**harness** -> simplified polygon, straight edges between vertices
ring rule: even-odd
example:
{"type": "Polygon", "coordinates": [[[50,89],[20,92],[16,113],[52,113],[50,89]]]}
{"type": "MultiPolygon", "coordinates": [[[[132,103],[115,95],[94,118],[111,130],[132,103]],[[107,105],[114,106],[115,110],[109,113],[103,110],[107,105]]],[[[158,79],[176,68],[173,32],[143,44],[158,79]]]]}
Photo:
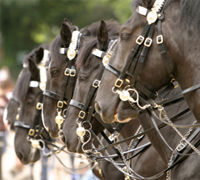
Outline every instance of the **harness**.
{"type": "Polygon", "coordinates": [[[60,48],[60,53],[64,55],[67,55],[68,62],[66,68],[64,72],[64,79],[62,85],[62,94],[60,94],[53,92],[49,90],[45,90],[43,94],[44,95],[54,99],[58,100],[57,105],[57,116],[55,117],[55,121],[58,126],[59,130],[64,120],[64,119],[62,115],[62,110],[63,112],[63,116],[66,110],[63,110],[64,106],[64,105],[68,106],[73,94],[75,81],[76,81],[76,70],[75,63],[76,57],[78,53],[80,46],[80,41],[82,34],[80,31],[76,30],[72,32],[71,44],[70,42],[69,48],[60,48]],[[67,94],[66,92],[67,89],[67,94]]]}
{"type": "Polygon", "coordinates": [[[40,139],[45,139],[49,141],[53,141],[52,140],[48,133],[45,129],[42,123],[42,121],[39,121],[39,117],[41,116],[42,104],[43,100],[43,96],[42,92],[44,91],[46,84],[46,73],[50,58],[48,50],[44,50],[44,55],[42,60],[38,66],[38,67],[40,71],[40,81],[30,81],[29,86],[31,88],[39,88],[41,91],[40,99],[36,106],[36,111],[34,117],[33,123],[31,124],[24,122],[23,122],[19,120],[15,121],[14,126],[16,127],[20,127],[29,130],[27,140],[31,141],[32,147],[36,148],[40,148],[39,138],[40,139]]]}
{"type": "MultiPolygon", "coordinates": [[[[196,90],[200,88],[200,84],[195,85],[177,94],[158,102],[156,102],[152,105],[145,100],[150,99],[154,101],[157,97],[164,97],[163,95],[167,94],[174,88],[178,86],[176,82],[170,66],[165,47],[163,39],[162,30],[162,21],[164,18],[164,8],[167,1],[163,0],[156,0],[151,10],[147,10],[147,9],[139,6],[137,12],[143,15],[147,15],[147,21],[141,34],[136,38],[136,44],[132,50],[129,57],[126,62],[127,62],[124,67],[122,71],[119,70],[109,63],[106,65],[106,69],[114,74],[118,76],[118,77],[113,88],[113,92],[119,94],[119,98],[123,101],[129,101],[130,105],[135,103],[140,110],[146,110],[152,118],[152,111],[163,106],[166,102],[175,101],[181,96],[189,92],[196,90]],[[141,69],[152,43],[152,39],[154,32],[156,22],[157,22],[158,34],[156,38],[156,41],[158,45],[167,71],[171,80],[166,88],[161,92],[161,96],[159,93],[151,91],[142,85],[137,79],[139,73],[141,69]],[[122,89],[125,81],[130,85],[122,89]],[[139,95],[138,90],[141,94],[139,95]]],[[[177,146],[177,148],[182,150],[173,152],[174,156],[172,156],[171,161],[168,168],[160,174],[167,172],[176,165],[184,160],[188,156],[184,156],[175,162],[175,161],[180,154],[185,148],[189,143],[192,148],[184,155],[188,155],[194,150],[199,154],[197,149],[194,149],[200,144],[198,140],[193,147],[190,142],[200,132],[199,128],[198,128],[189,138],[185,143],[182,143],[177,146]]],[[[138,137],[147,133],[154,129],[158,130],[157,125],[154,126],[156,127],[126,139],[103,148],[97,151],[103,151],[109,147],[115,146],[130,139],[138,137]]],[[[175,125],[169,122],[168,124],[166,121],[164,123],[174,127],[188,128],[195,127],[199,127],[200,124],[186,125],[187,126],[179,125],[175,125]]],[[[149,178],[150,179],[158,178],[159,174],[157,175],[149,178]]],[[[134,104],[133,108],[137,108],[134,104]]],[[[189,109],[184,110],[189,112],[189,109]]]]}

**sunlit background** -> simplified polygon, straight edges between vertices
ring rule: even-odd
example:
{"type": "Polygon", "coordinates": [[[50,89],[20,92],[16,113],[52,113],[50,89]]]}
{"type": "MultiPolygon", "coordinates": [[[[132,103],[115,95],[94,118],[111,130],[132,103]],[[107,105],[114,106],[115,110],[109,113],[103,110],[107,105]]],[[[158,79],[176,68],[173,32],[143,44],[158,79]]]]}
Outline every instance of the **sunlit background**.
{"type": "Polygon", "coordinates": [[[12,78],[16,81],[19,71],[21,70],[23,57],[27,54],[33,49],[44,43],[50,43],[60,31],[61,24],[64,18],[69,19],[72,23],[80,28],[82,28],[96,21],[103,20],[113,19],[117,20],[122,24],[127,21],[132,13],[131,8],[131,0],[0,0],[0,68],[4,66],[8,66],[10,70],[12,78]]]}

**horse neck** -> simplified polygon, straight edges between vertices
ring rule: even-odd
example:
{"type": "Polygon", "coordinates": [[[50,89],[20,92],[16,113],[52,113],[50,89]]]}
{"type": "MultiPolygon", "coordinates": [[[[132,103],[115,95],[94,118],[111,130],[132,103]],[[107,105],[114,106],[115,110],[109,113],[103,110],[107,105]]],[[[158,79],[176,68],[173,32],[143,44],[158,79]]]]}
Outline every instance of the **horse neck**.
{"type": "MultiPolygon", "coordinates": [[[[133,136],[136,132],[140,125],[139,121],[137,119],[133,119],[127,123],[126,124],[123,128],[120,133],[124,139],[129,138],[127,137],[133,136]]],[[[129,141],[128,141],[125,143],[129,144],[131,140],[129,141]]]]}
{"type": "MultiPolygon", "coordinates": [[[[158,132],[154,130],[152,133],[147,134],[149,139],[154,147],[165,163],[168,163],[169,159],[171,156],[172,152],[163,141],[158,132]]],[[[160,131],[162,135],[172,149],[175,149],[178,144],[180,143],[181,137],[177,134],[173,128],[167,125],[167,126],[164,127],[160,129],[160,131]]],[[[166,111],[169,118],[172,117],[178,113],[181,112],[188,107],[185,101],[182,101],[178,103],[165,108],[166,111]]],[[[175,124],[179,124],[186,125],[194,123],[195,119],[191,112],[188,112],[186,113],[174,121],[175,124]]],[[[154,126],[150,118],[147,114],[144,114],[139,117],[144,130],[146,130],[150,128],[153,128],[154,126]]],[[[181,134],[185,135],[188,130],[189,129],[178,129],[181,133],[181,134]]],[[[161,122],[160,121],[156,121],[157,124],[161,124],[161,122]]],[[[175,91],[173,94],[176,93],[175,91]]],[[[159,113],[157,112],[156,112],[157,114],[159,113]]]]}
{"type": "MultiPolygon", "coordinates": [[[[183,90],[191,87],[195,85],[200,83],[200,70],[199,72],[200,66],[200,53],[199,46],[200,42],[199,33],[198,27],[193,27],[195,26],[194,22],[187,26],[184,22],[184,19],[180,22],[181,15],[180,10],[180,2],[176,1],[178,2],[174,2],[171,8],[166,9],[165,14],[165,22],[163,22],[163,35],[167,53],[170,61],[173,68],[175,78],[179,83],[182,89],[183,90]],[[171,12],[173,12],[173,19],[171,18],[172,16],[171,12]]],[[[190,109],[199,123],[200,123],[200,100],[199,102],[200,96],[200,91],[196,90],[186,94],[184,96],[190,109]]]]}

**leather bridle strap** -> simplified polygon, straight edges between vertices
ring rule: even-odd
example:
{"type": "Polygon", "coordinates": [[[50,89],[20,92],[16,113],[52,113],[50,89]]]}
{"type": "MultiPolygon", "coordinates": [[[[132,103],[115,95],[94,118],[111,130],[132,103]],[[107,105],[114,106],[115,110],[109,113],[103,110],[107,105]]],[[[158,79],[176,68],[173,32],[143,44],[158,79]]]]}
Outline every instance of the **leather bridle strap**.
{"type": "Polygon", "coordinates": [[[146,39],[144,44],[145,44],[141,53],[137,64],[133,73],[130,74],[133,74],[131,79],[130,82],[130,86],[133,87],[135,86],[136,80],[141,69],[145,59],[146,59],[146,58],[149,48],[151,45],[154,32],[155,24],[152,24],[150,27],[149,33],[147,38],[146,39]]]}
{"type": "MultiPolygon", "coordinates": [[[[145,96],[150,98],[154,100],[155,99],[157,98],[158,94],[153,92],[152,92],[146,88],[138,81],[136,81],[135,86],[135,87],[141,91],[145,96]]],[[[107,70],[118,76],[120,75],[121,71],[116,68],[109,63],[104,67],[107,69],[107,70]]],[[[132,76],[131,74],[130,76],[132,76]]]]}
{"type": "MultiPolygon", "coordinates": [[[[162,30],[162,18],[158,19],[157,25],[158,33],[157,39],[157,43],[160,49],[160,52],[164,61],[165,65],[166,68],[169,75],[171,79],[174,79],[174,76],[171,69],[167,55],[167,54],[164,43],[163,39],[162,30]]],[[[162,16],[164,16],[163,13],[162,16]]]]}
{"type": "Polygon", "coordinates": [[[198,84],[197,84],[180,92],[176,94],[169,97],[162,101],[156,102],[157,105],[161,105],[167,102],[168,101],[169,101],[175,98],[179,97],[192,91],[196,90],[200,88],[200,83],[198,84]]]}
{"type": "MultiPolygon", "coordinates": [[[[61,94],[57,94],[57,93],[47,90],[46,89],[43,93],[43,95],[50,97],[56,100],[61,100],[59,99],[63,96],[61,94]]],[[[64,99],[65,100],[67,100],[66,96],[64,99]]]]}
{"type": "MultiPolygon", "coordinates": [[[[95,112],[91,115],[94,117],[98,120],[99,123],[101,123],[101,125],[111,133],[114,133],[114,130],[110,124],[104,123],[103,122],[101,119],[100,115],[97,113],[95,112]]],[[[81,103],[73,99],[72,98],[69,105],[73,106],[81,110],[84,108],[84,104],[81,103]]]]}
{"type": "MultiPolygon", "coordinates": [[[[118,142],[114,143],[111,145],[105,146],[105,147],[98,150],[100,152],[104,151],[104,150],[116,145],[123,143],[125,143],[125,142],[139,137],[152,132],[155,131],[155,127],[153,127],[151,128],[146,130],[136,135],[131,136],[125,139],[118,142]]],[[[189,108],[186,109],[172,117],[171,120],[171,121],[175,121],[177,119],[181,116],[189,111],[189,108]]],[[[160,129],[166,126],[166,124],[164,123],[162,123],[158,125],[159,130],[160,129]]]]}
{"type": "Polygon", "coordinates": [[[136,42],[137,42],[135,46],[132,50],[128,60],[119,77],[119,79],[123,80],[125,78],[126,74],[126,73],[128,69],[131,64],[132,60],[135,56],[138,51],[140,46],[143,42],[149,30],[150,26],[149,27],[148,22],[146,22],[145,26],[140,36],[137,38],[136,42]]]}

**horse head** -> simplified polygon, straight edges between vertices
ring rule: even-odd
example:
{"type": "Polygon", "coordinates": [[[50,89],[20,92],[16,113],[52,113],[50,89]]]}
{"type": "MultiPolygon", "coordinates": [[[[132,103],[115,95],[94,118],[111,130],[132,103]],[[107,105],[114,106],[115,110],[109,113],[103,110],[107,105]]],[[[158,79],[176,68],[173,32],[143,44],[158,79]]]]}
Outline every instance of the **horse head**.
{"type": "Polygon", "coordinates": [[[42,135],[38,135],[38,137],[36,137],[35,130],[36,126],[42,125],[41,117],[38,109],[41,109],[42,106],[38,104],[42,95],[42,92],[45,88],[41,82],[41,76],[45,76],[41,71],[39,65],[44,66],[43,62],[44,49],[41,47],[35,51],[35,55],[28,58],[28,65],[22,71],[19,82],[15,85],[18,92],[18,99],[20,104],[19,119],[15,123],[15,138],[14,143],[15,147],[15,151],[18,157],[23,164],[32,163],[37,161],[40,157],[40,155],[38,147],[33,147],[32,139],[35,138],[42,138],[42,135]]]}
{"type": "MultiPolygon", "coordinates": [[[[179,83],[182,89],[188,88],[196,84],[198,81],[194,72],[199,73],[195,70],[194,63],[197,68],[199,65],[196,56],[193,58],[194,64],[191,63],[192,53],[189,53],[186,44],[192,44],[188,41],[195,38],[195,27],[194,23],[190,24],[193,26],[186,28],[187,24],[186,23],[193,13],[186,17],[185,13],[187,13],[187,6],[196,9],[195,2],[197,7],[200,4],[196,2],[174,1],[161,1],[160,2],[152,0],[146,1],[137,0],[137,8],[127,22],[121,26],[119,39],[109,63],[103,75],[101,83],[96,99],[96,109],[100,114],[104,122],[109,123],[114,121],[112,120],[123,121],[127,121],[138,116],[139,112],[139,109],[147,107],[143,101],[141,104],[141,98],[151,102],[158,96],[157,91],[163,87],[171,83],[175,80],[179,83]],[[133,103],[130,105],[129,101],[122,98],[134,95],[136,97],[132,98],[133,103]],[[150,11],[147,10],[151,7],[150,11]]],[[[184,95],[187,101],[189,106],[195,114],[193,110],[199,107],[197,102],[194,98],[196,93],[198,98],[198,91],[194,91],[184,95]],[[193,104],[197,104],[196,108],[193,104]]],[[[195,40],[193,44],[196,47],[198,40],[195,40]]],[[[196,119],[198,115],[196,111],[196,119]]]]}
{"type": "Polygon", "coordinates": [[[101,75],[104,69],[102,61],[103,56],[105,55],[108,48],[112,43],[118,36],[119,28],[119,24],[115,21],[106,21],[106,22],[102,20],[97,31],[97,38],[95,37],[88,41],[84,43],[80,50],[79,55],[77,58],[76,63],[78,74],[76,83],[73,97],[68,108],[62,130],[59,134],[62,141],[66,144],[69,151],[76,152],[83,152],[84,150],[91,149],[92,136],[90,133],[90,127],[94,133],[97,134],[103,130],[104,128],[98,120],[91,115],[94,113],[93,104],[95,96],[95,91],[97,90],[101,75]],[[85,128],[88,135],[85,136],[83,141],[79,141],[78,135],[81,128],[85,128]]]}

